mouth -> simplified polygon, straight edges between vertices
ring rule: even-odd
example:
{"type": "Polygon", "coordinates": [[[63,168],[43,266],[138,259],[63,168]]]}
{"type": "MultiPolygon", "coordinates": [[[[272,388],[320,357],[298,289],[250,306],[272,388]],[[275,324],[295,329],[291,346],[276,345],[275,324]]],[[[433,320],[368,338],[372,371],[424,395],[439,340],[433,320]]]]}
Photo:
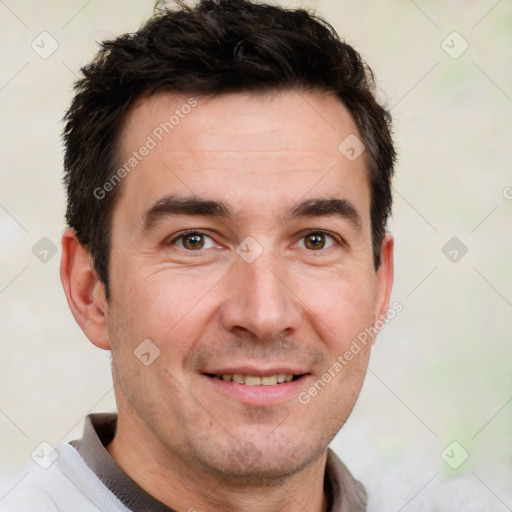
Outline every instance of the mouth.
{"type": "Polygon", "coordinates": [[[287,403],[293,402],[299,392],[311,382],[313,375],[308,371],[306,366],[298,365],[292,367],[289,363],[285,365],[269,367],[265,365],[251,364],[246,364],[204,368],[200,372],[207,389],[213,394],[210,399],[215,400],[218,393],[244,405],[261,406],[281,405],[287,403]]]}
{"type": "Polygon", "coordinates": [[[231,382],[248,386],[270,386],[279,385],[298,380],[306,374],[282,373],[277,373],[269,375],[254,375],[238,373],[225,373],[219,374],[205,373],[204,375],[211,378],[226,382],[231,382]]]}

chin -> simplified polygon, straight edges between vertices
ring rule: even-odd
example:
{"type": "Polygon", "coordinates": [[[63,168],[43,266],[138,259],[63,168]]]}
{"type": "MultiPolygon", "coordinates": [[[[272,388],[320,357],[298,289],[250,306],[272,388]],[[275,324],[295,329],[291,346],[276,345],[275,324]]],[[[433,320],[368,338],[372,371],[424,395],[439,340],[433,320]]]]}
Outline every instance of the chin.
{"type": "Polygon", "coordinates": [[[204,466],[212,473],[224,480],[228,479],[234,485],[246,486],[257,485],[267,485],[271,487],[279,484],[284,480],[300,472],[324,454],[327,446],[320,446],[312,447],[304,444],[296,445],[290,443],[285,447],[272,446],[268,442],[263,448],[247,441],[238,449],[229,450],[224,456],[219,457],[220,450],[212,450],[216,453],[209,452],[213,457],[205,457],[206,450],[201,450],[201,458],[204,466]]]}

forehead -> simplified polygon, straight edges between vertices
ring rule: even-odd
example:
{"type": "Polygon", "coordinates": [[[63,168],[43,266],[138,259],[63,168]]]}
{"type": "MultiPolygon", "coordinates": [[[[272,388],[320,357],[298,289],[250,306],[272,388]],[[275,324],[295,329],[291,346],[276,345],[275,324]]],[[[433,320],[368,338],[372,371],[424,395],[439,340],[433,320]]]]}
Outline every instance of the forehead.
{"type": "MultiPolygon", "coordinates": [[[[292,203],[311,192],[317,195],[359,195],[356,201],[367,203],[369,191],[365,155],[351,161],[340,150],[340,144],[349,137],[360,137],[351,115],[339,99],[332,95],[301,91],[283,91],[263,94],[241,93],[221,95],[213,98],[193,97],[168,93],[159,93],[138,101],[128,114],[122,131],[119,152],[120,165],[128,169],[122,185],[121,201],[129,204],[131,212],[143,212],[165,194],[193,195],[217,200],[220,196],[228,202],[240,202],[257,215],[263,203],[271,209],[278,203],[292,203]],[[125,165],[130,160],[135,166],[125,165]]],[[[360,204],[361,209],[365,211],[367,204],[360,204]]]]}
{"type": "Polygon", "coordinates": [[[197,97],[161,92],[138,100],[128,113],[121,135],[121,150],[133,150],[143,143],[146,136],[150,136],[159,145],[173,145],[173,150],[195,150],[233,151],[243,144],[247,150],[268,152],[286,149],[304,152],[309,150],[317,153],[325,150],[329,146],[336,151],[343,135],[358,134],[358,130],[349,111],[337,97],[327,93],[285,90],[263,93],[237,93],[220,95],[213,98],[197,97]],[[190,137],[192,131],[195,137],[190,137]]]}

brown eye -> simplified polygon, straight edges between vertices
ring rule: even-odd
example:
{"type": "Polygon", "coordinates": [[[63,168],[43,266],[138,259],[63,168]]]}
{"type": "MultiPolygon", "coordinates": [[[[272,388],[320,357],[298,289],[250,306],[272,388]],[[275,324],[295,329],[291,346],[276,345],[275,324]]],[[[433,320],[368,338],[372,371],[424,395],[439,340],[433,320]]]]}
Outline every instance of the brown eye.
{"type": "Polygon", "coordinates": [[[199,251],[203,249],[208,249],[214,247],[214,242],[209,236],[204,234],[200,232],[190,231],[192,232],[183,233],[179,236],[174,239],[170,244],[175,245],[185,250],[192,251],[199,251]]]}
{"type": "Polygon", "coordinates": [[[203,248],[204,244],[204,239],[203,235],[197,233],[193,234],[185,235],[182,239],[182,243],[184,248],[191,250],[195,250],[203,248]]]}
{"type": "Polygon", "coordinates": [[[300,245],[307,249],[314,251],[318,251],[323,249],[327,249],[336,243],[334,239],[331,235],[318,231],[307,233],[301,240],[300,245]]]}
{"type": "Polygon", "coordinates": [[[307,235],[305,238],[305,246],[309,249],[317,250],[318,249],[322,249],[325,245],[325,237],[326,236],[321,233],[314,233],[307,235]]]}

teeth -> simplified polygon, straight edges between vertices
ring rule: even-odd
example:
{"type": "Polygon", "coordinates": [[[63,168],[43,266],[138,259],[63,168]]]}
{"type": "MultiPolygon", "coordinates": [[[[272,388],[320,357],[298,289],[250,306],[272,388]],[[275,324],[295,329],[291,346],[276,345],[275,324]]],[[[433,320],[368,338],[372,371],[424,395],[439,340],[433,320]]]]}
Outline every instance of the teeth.
{"type": "Polygon", "coordinates": [[[260,385],[267,386],[279,384],[292,381],[294,375],[290,374],[278,374],[267,376],[261,377],[249,375],[237,374],[217,374],[216,377],[217,378],[224,381],[237,383],[252,386],[256,386],[260,385]]]}
{"type": "Polygon", "coordinates": [[[278,375],[273,375],[271,376],[262,377],[261,379],[261,383],[264,385],[273,385],[277,384],[278,380],[278,375]]]}
{"type": "Polygon", "coordinates": [[[263,380],[259,377],[255,376],[245,376],[245,384],[251,386],[261,385],[262,381],[263,380]]]}

